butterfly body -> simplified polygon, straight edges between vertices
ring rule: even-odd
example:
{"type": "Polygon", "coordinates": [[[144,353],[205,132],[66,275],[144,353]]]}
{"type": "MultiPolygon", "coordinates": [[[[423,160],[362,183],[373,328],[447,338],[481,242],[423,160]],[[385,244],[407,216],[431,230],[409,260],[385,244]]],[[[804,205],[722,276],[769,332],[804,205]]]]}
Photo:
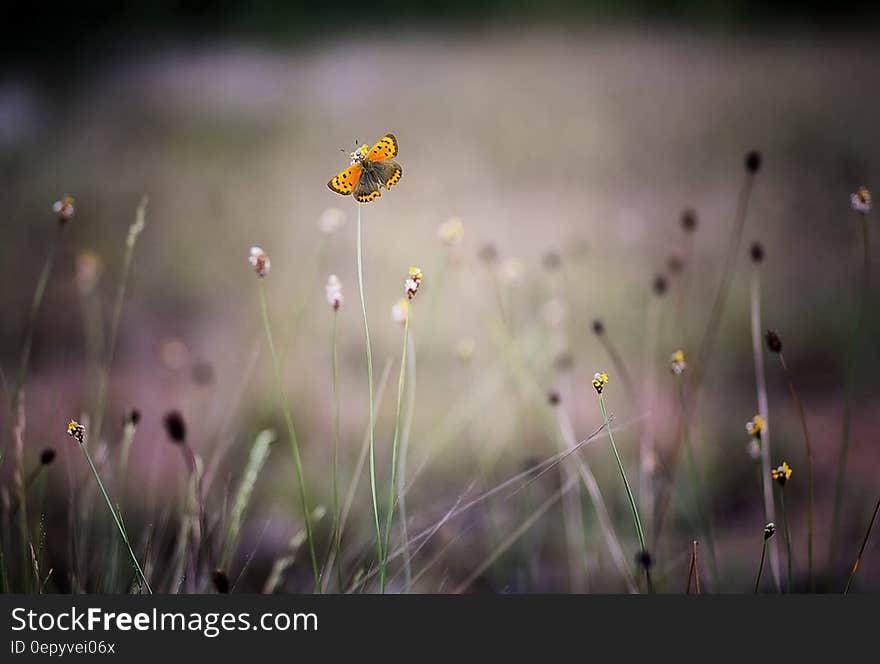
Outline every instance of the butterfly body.
{"type": "Polygon", "coordinates": [[[333,191],[342,195],[353,195],[358,202],[367,203],[380,196],[380,189],[384,187],[388,189],[399,181],[402,175],[402,169],[398,163],[392,159],[398,152],[397,139],[391,134],[387,134],[370,148],[365,144],[358,147],[350,156],[351,162],[349,166],[341,171],[328,182],[328,187],[333,191]]]}

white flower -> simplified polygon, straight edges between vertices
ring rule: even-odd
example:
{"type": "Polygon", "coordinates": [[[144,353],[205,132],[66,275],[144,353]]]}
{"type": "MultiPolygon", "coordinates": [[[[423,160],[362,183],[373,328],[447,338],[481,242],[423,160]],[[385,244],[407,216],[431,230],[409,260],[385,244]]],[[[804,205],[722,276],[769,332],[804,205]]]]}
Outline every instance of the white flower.
{"type": "Polygon", "coordinates": [[[334,311],[339,309],[344,300],[342,292],[342,286],[340,281],[335,274],[331,274],[328,278],[325,288],[326,292],[326,297],[328,302],[334,311]]]}
{"type": "Polygon", "coordinates": [[[250,249],[249,261],[258,276],[262,278],[266,276],[269,273],[271,265],[269,257],[260,247],[252,246],[250,249]]]}
{"type": "Polygon", "coordinates": [[[870,191],[865,186],[861,186],[855,192],[851,194],[851,206],[854,211],[864,215],[868,214],[872,208],[872,196],[870,191]]]}
{"type": "Polygon", "coordinates": [[[319,217],[318,225],[321,232],[329,235],[335,233],[346,222],[346,214],[340,209],[331,207],[324,210],[319,217]]]}
{"type": "Polygon", "coordinates": [[[75,200],[72,196],[66,195],[61,200],[57,201],[53,204],[53,211],[56,215],[60,223],[63,224],[69,221],[74,217],[75,211],[75,200]]]}
{"type": "Polygon", "coordinates": [[[409,266],[408,275],[405,281],[405,292],[408,299],[412,300],[418,291],[423,277],[421,270],[415,266],[409,266]]]}
{"type": "Polygon", "coordinates": [[[401,325],[405,324],[407,321],[409,310],[409,304],[408,299],[402,298],[392,306],[391,312],[393,321],[401,325]]]}

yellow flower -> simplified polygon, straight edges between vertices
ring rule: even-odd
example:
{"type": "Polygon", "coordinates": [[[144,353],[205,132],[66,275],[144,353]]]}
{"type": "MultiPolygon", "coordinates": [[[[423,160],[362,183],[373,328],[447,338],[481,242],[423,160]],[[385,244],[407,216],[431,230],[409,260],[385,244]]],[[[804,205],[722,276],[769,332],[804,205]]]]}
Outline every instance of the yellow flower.
{"type": "Polygon", "coordinates": [[[781,465],[774,469],[771,469],[771,477],[775,480],[782,486],[789,480],[792,474],[792,468],[784,460],[781,465]]]}
{"type": "Polygon", "coordinates": [[[408,272],[408,277],[405,281],[405,292],[408,299],[412,300],[418,291],[423,277],[421,270],[415,266],[410,266],[408,272]]]}
{"type": "Polygon", "coordinates": [[[764,421],[760,414],[756,414],[753,419],[746,423],[745,427],[749,435],[759,438],[764,428],[764,421]]]}
{"type": "Polygon", "coordinates": [[[604,372],[596,372],[592,380],[592,385],[597,390],[597,394],[601,394],[604,388],[609,381],[608,373],[604,372]]]}
{"type": "Polygon", "coordinates": [[[670,364],[670,368],[673,374],[677,375],[681,375],[687,367],[684,354],[682,350],[677,350],[671,355],[670,364]]]}
{"type": "Polygon", "coordinates": [[[85,426],[79,423],[75,419],[70,419],[67,425],[67,434],[75,439],[77,442],[82,444],[84,439],[85,426]]]}

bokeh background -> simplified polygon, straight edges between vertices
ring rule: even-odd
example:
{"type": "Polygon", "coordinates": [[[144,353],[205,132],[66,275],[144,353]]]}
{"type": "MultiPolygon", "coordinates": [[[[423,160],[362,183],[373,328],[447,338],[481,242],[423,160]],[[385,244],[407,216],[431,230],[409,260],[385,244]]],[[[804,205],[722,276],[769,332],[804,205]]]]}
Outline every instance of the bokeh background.
{"type": "MultiPolygon", "coordinates": [[[[280,432],[246,517],[242,542],[229,572],[244,590],[260,590],[274,561],[300,527],[296,486],[261,325],[256,279],[246,259],[250,245],[261,245],[273,259],[267,287],[312,494],[329,507],[333,436],[329,310],[322,291],[328,274],[337,273],[346,289],[339,330],[343,485],[347,486],[363,439],[368,407],[355,267],[355,204],[325,187],[355,145],[393,131],[400,142],[401,184],[364,209],[367,296],[377,383],[387,361],[391,376],[376,426],[381,481],[386,481],[402,330],[390,317],[408,265],[419,264],[426,276],[412,319],[418,374],[408,460],[420,473],[406,501],[412,531],[431,526],[462,496],[478,494],[559,450],[559,434],[546,393],[555,389],[579,439],[602,424],[590,378],[600,368],[613,374],[607,396],[630,477],[639,476],[639,417],[650,417],[661,458],[677,437],[678,401],[667,358],[678,347],[695,354],[718,286],[748,149],[762,153],[731,290],[691,429],[715,530],[720,579],[706,579],[711,590],[751,592],[764,524],[759,477],[743,425],[757,411],[750,326],[750,242],[763,242],[762,305],[765,326],[780,331],[815,444],[816,562],[819,589],[837,591],[845,580],[878,492],[877,317],[872,296],[856,364],[850,461],[840,539],[828,542],[850,334],[859,304],[862,269],[861,219],[849,209],[850,191],[879,183],[876,10],[869,5],[802,6],[794,16],[781,3],[607,2],[494,3],[289,5],[230,1],[212,4],[167,2],[109,9],[92,2],[37,14],[24,2],[5,6],[0,73],[0,308],[0,356],[5,378],[3,442],[9,441],[8,403],[34,287],[56,226],[50,205],[66,192],[76,197],[76,219],[65,229],[37,328],[27,389],[26,469],[50,446],[60,454],[43,479],[41,528],[53,591],[101,589],[101,560],[92,561],[77,583],[70,582],[71,504],[94,487],[64,424],[93,408],[96,363],[103,352],[128,229],[142,195],[149,195],[146,227],[137,245],[114,360],[103,447],[112,460],[126,410],[141,411],[128,482],[116,482],[132,532],[154,528],[153,567],[159,570],[175,529],[155,529],[186,493],[187,467],[163,430],[162,415],[176,408],[186,417],[190,445],[207,461],[226,449],[208,504],[220,514],[259,429],[280,432]],[[591,323],[600,318],[641,394],[630,399],[591,323]],[[453,250],[438,240],[438,226],[460,216],[466,232],[453,250]],[[81,259],[87,250],[100,259],[98,284],[84,288],[81,259]],[[346,222],[331,234],[319,224],[329,207],[340,210],[346,222]],[[680,217],[690,207],[700,219],[693,237],[682,233],[680,217]],[[651,292],[658,273],[670,280],[665,296],[651,292]],[[685,258],[682,274],[668,274],[672,255],[685,258]]],[[[555,504],[468,587],[501,592],[622,591],[588,500],[582,495],[584,580],[573,579],[562,505],[555,504]]],[[[565,479],[565,464],[520,493],[500,496],[444,526],[413,565],[426,568],[414,591],[454,590],[565,479]]],[[[805,588],[806,459],[796,409],[775,356],[766,356],[774,464],[786,458],[795,469],[786,493],[794,542],[796,587],[805,588]]],[[[684,464],[667,524],[653,554],[660,589],[683,592],[691,540],[703,538],[694,520],[684,464]]],[[[617,470],[605,441],[585,447],[628,558],[637,548],[617,470]]],[[[371,549],[368,484],[362,475],[347,535],[347,573],[368,570],[371,549]]],[[[869,542],[857,589],[880,587],[880,552],[869,542]]],[[[280,588],[308,589],[308,568],[296,561],[280,588]]],[[[91,518],[106,521],[100,502],[91,518]]]]}

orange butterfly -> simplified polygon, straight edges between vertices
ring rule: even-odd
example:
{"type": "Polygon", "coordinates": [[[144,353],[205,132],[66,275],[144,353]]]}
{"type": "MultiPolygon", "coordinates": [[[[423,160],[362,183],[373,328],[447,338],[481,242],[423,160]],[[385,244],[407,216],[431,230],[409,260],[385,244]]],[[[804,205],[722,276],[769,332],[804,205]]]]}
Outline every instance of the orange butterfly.
{"type": "Polygon", "coordinates": [[[363,144],[350,154],[351,165],[341,171],[328,182],[328,186],[332,191],[344,195],[353,194],[356,200],[362,203],[368,203],[380,196],[380,187],[388,189],[399,181],[402,175],[402,167],[392,158],[398,155],[398,142],[394,135],[386,134],[370,148],[363,144]]]}

